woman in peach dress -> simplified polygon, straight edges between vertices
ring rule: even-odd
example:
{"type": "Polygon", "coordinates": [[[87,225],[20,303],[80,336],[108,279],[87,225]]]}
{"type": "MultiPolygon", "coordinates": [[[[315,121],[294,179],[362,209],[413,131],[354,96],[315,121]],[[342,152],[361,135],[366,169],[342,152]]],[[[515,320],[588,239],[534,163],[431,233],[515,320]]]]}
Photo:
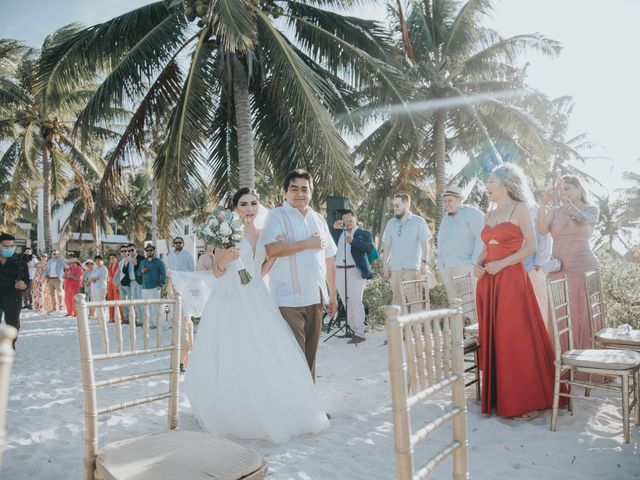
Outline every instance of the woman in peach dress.
{"type": "Polygon", "coordinates": [[[558,182],[555,188],[550,188],[545,191],[537,220],[537,229],[540,234],[552,233],[553,243],[552,256],[561,262],[561,269],[548,275],[549,280],[558,280],[566,275],[568,279],[573,328],[574,348],[581,349],[592,348],[592,336],[584,278],[584,273],[599,269],[599,263],[590,246],[589,242],[599,217],[599,208],[589,203],[584,187],[577,177],[565,174],[558,182]],[[554,195],[559,195],[561,205],[546,209],[554,195]]]}

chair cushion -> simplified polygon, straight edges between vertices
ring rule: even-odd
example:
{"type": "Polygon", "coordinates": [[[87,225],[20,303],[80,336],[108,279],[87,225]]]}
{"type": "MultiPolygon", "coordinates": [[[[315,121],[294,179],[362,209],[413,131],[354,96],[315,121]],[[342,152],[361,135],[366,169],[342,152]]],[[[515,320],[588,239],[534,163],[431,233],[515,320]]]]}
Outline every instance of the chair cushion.
{"type": "Polygon", "coordinates": [[[177,479],[192,480],[236,480],[244,478],[260,469],[264,463],[262,457],[255,452],[227,440],[200,432],[180,431],[170,431],[161,433],[140,436],[109,444],[99,451],[96,460],[96,476],[105,480],[173,480],[177,479]]]}
{"type": "Polygon", "coordinates": [[[466,337],[471,338],[478,337],[479,335],[479,323],[475,323],[464,327],[464,333],[466,337]]]}
{"type": "Polygon", "coordinates": [[[607,369],[612,370],[625,370],[640,366],[640,352],[629,350],[603,349],[589,349],[581,350],[573,349],[562,354],[562,360],[563,364],[579,367],[607,369]]]}
{"type": "Polygon", "coordinates": [[[605,344],[610,344],[621,345],[640,348],[640,330],[635,329],[630,331],[629,334],[623,334],[617,333],[615,328],[602,328],[595,336],[596,341],[605,344]]]}

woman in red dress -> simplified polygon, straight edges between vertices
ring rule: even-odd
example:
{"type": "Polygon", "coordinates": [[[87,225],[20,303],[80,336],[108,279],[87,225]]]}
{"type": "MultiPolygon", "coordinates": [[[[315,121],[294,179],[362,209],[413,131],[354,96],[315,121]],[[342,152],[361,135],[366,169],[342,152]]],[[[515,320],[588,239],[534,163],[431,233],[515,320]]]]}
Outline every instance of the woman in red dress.
{"type": "Polygon", "coordinates": [[[64,275],[64,282],[63,286],[65,295],[65,301],[67,312],[67,316],[75,316],[75,296],[78,292],[82,284],[84,272],[80,264],[80,260],[76,258],[72,258],[68,260],[68,266],[65,270],[64,275]]]}
{"type": "MultiPolygon", "coordinates": [[[[116,275],[119,269],[119,262],[115,254],[109,254],[108,259],[107,293],[106,298],[108,300],[120,300],[119,285],[116,275]]],[[[115,320],[115,316],[114,307],[109,307],[109,320],[113,323],[115,320]]],[[[123,319],[122,309],[120,309],[120,318],[123,319]]]]}
{"type": "Polygon", "coordinates": [[[537,411],[551,408],[553,399],[554,369],[554,351],[540,312],[534,291],[523,263],[524,259],[536,252],[536,239],[533,221],[526,203],[532,203],[532,197],[526,185],[526,180],[520,169],[510,163],[495,167],[491,174],[487,186],[488,199],[496,206],[486,214],[482,236],[484,248],[473,271],[479,279],[477,286],[477,305],[479,324],[480,352],[480,366],[482,370],[482,413],[490,415],[494,407],[498,416],[529,419],[535,416],[537,411]]]}

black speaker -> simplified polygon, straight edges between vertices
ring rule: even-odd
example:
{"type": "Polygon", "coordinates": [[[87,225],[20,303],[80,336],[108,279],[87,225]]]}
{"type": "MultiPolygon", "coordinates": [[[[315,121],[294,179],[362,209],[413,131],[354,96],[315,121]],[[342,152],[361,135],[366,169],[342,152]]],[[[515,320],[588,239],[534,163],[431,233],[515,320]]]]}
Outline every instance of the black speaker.
{"type": "Polygon", "coordinates": [[[327,196],[327,220],[328,226],[332,229],[334,224],[336,220],[340,218],[342,211],[351,209],[350,201],[347,197],[331,196],[327,196]]]}

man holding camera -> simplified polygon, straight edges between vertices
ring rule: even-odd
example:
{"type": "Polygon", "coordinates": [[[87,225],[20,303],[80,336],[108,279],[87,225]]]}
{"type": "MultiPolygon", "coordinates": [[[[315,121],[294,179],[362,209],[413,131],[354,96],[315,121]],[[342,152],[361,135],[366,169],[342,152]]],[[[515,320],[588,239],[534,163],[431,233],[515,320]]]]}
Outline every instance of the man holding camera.
{"type": "Polygon", "coordinates": [[[365,340],[365,310],[363,302],[363,297],[366,280],[374,276],[368,256],[374,249],[373,237],[370,231],[358,227],[356,215],[350,210],[342,210],[341,218],[334,223],[332,234],[337,245],[336,264],[337,271],[336,278],[336,286],[343,303],[347,309],[346,313],[349,325],[353,331],[353,336],[347,343],[359,343],[365,340]]]}

